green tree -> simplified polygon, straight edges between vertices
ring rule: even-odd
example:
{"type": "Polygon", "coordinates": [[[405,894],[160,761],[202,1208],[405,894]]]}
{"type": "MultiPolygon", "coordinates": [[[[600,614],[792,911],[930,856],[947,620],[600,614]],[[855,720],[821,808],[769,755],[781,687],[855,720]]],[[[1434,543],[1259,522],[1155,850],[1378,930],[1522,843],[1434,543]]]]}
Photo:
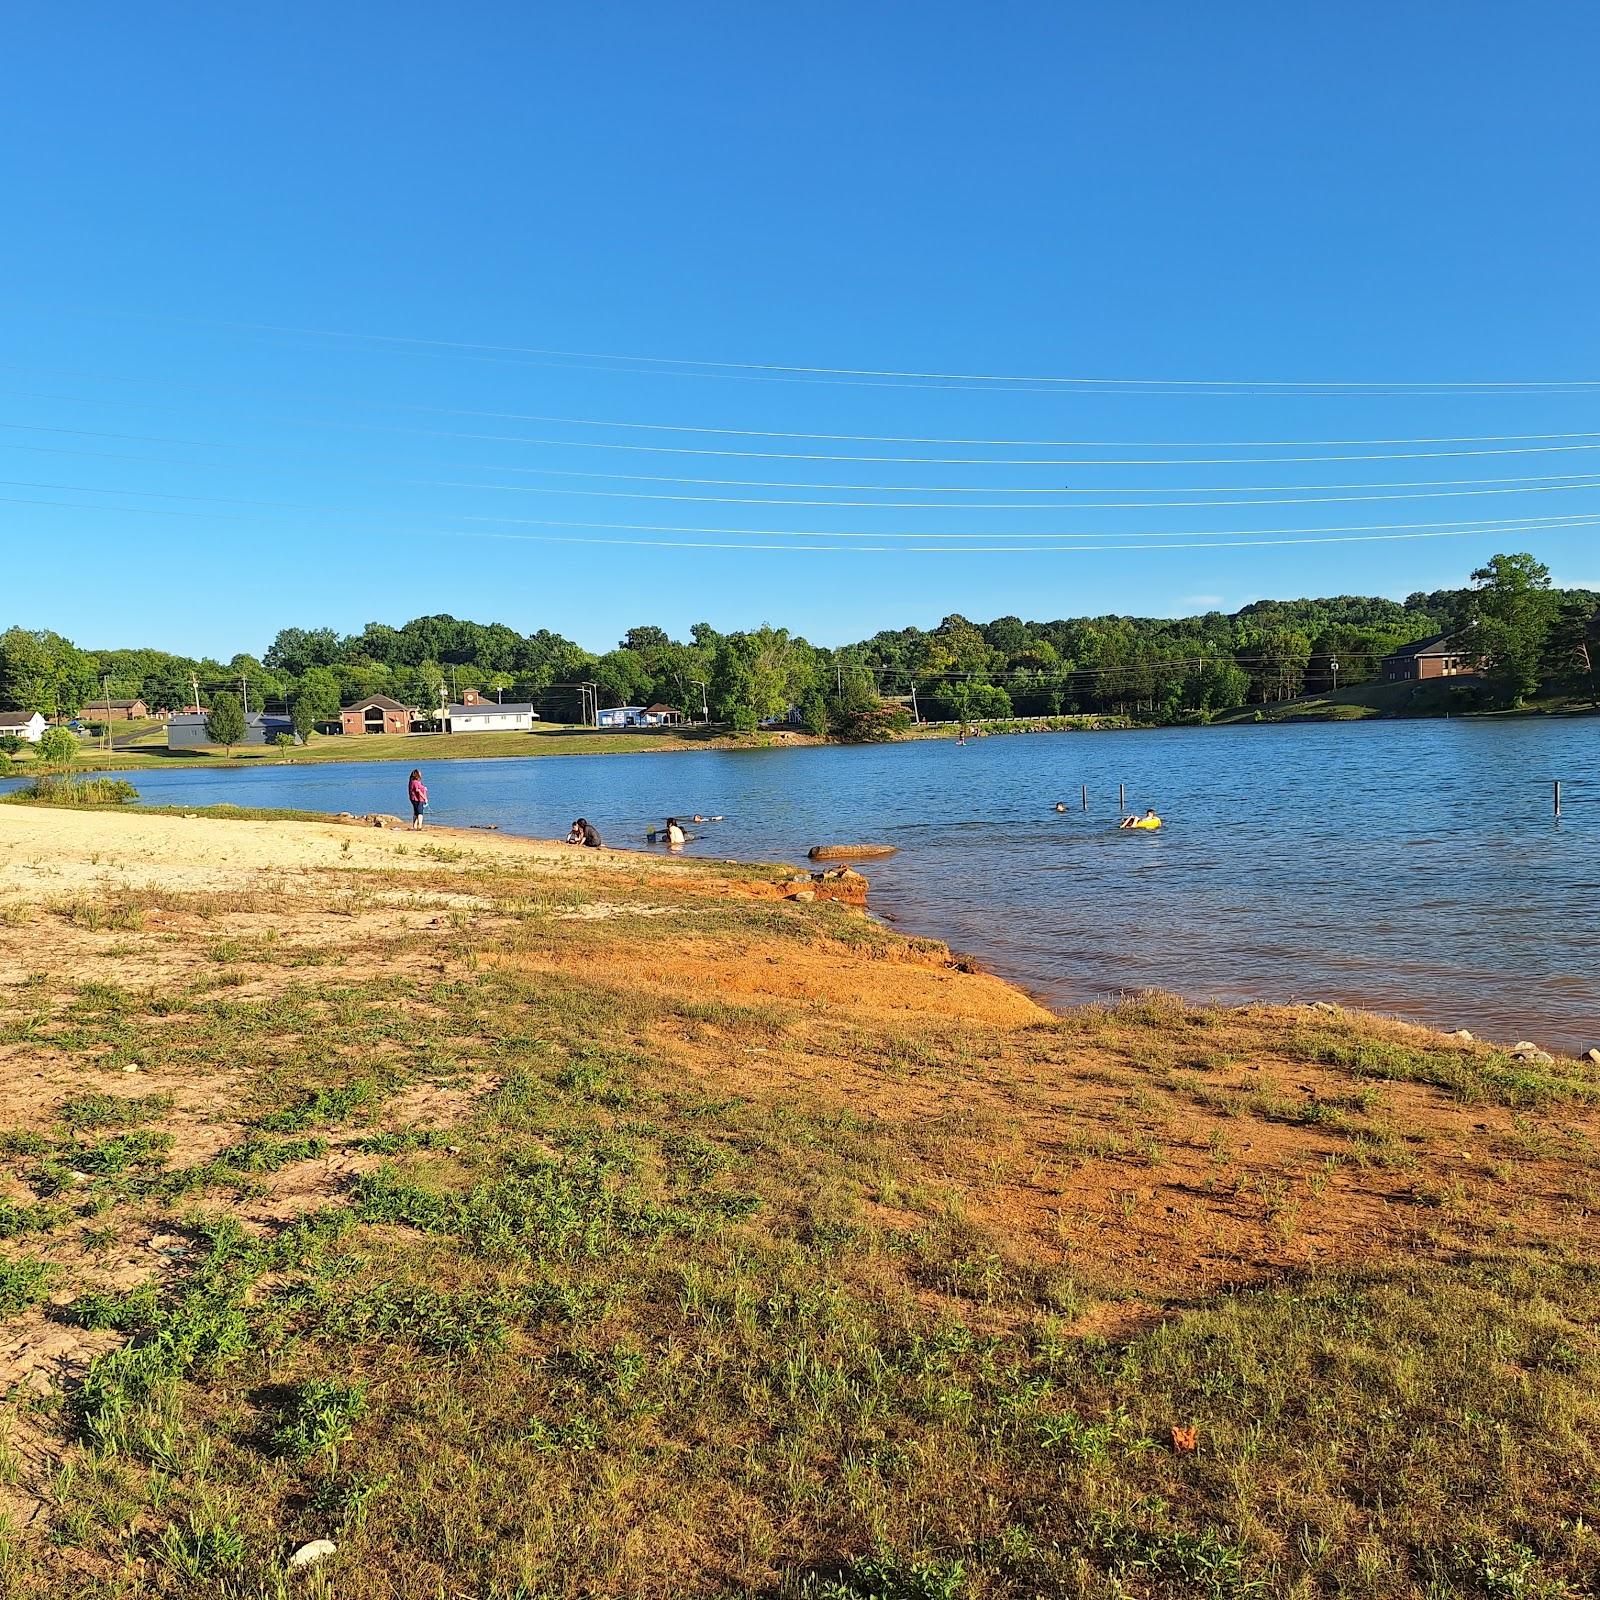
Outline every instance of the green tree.
{"type": "Polygon", "coordinates": [[[1600,638],[1600,600],[1592,591],[1567,591],[1562,597],[1547,638],[1545,671],[1556,684],[1570,693],[1587,695],[1593,704],[1600,706],[1600,638]]]}
{"type": "Polygon", "coordinates": [[[712,659],[711,696],[717,717],[746,732],[764,721],[782,717],[815,686],[814,652],[803,639],[792,637],[787,630],[764,625],[755,631],[727,636],[718,642],[712,659]]]}
{"type": "Polygon", "coordinates": [[[38,712],[48,717],[77,713],[88,703],[98,686],[94,660],[63,637],[49,630],[35,630],[13,627],[0,635],[0,707],[38,712]]]}
{"type": "Polygon", "coordinates": [[[290,627],[280,630],[265,653],[264,664],[267,669],[299,677],[312,667],[331,665],[339,656],[339,641],[334,629],[326,628],[310,630],[290,627]]]}
{"type": "Polygon", "coordinates": [[[233,747],[244,739],[246,731],[245,715],[239,697],[225,691],[212,696],[212,704],[206,718],[206,732],[208,740],[213,744],[225,746],[230,756],[233,747]]]}
{"type": "Polygon", "coordinates": [[[820,738],[828,736],[829,722],[826,703],[821,693],[814,689],[805,698],[802,704],[802,724],[808,733],[820,738]]]}
{"type": "Polygon", "coordinates": [[[195,664],[183,658],[167,657],[152,667],[143,680],[142,696],[153,711],[176,712],[193,703],[194,693],[191,679],[195,664]]]}
{"type": "Polygon", "coordinates": [[[306,671],[299,680],[298,688],[293,700],[294,706],[305,702],[309,717],[309,724],[331,720],[337,716],[341,706],[339,677],[334,670],[324,667],[314,667],[306,671]]]}
{"type": "Polygon", "coordinates": [[[1541,663],[1545,655],[1550,630],[1558,615],[1559,597],[1551,590],[1548,568],[1528,553],[1495,556],[1470,575],[1475,588],[1469,599],[1471,626],[1469,648],[1485,660],[1492,686],[1507,705],[1518,706],[1539,688],[1541,663]]]}
{"type": "Polygon", "coordinates": [[[41,767],[64,769],[71,766],[79,750],[78,739],[69,728],[57,724],[44,730],[35,748],[35,759],[41,767]]]}
{"type": "Polygon", "coordinates": [[[324,720],[318,715],[315,702],[302,692],[294,696],[290,703],[290,716],[294,734],[302,745],[307,744],[319,721],[324,720]]]}
{"type": "Polygon", "coordinates": [[[592,677],[602,703],[611,706],[639,704],[650,685],[651,677],[641,656],[631,648],[620,647],[601,656],[592,669],[592,677]]]}

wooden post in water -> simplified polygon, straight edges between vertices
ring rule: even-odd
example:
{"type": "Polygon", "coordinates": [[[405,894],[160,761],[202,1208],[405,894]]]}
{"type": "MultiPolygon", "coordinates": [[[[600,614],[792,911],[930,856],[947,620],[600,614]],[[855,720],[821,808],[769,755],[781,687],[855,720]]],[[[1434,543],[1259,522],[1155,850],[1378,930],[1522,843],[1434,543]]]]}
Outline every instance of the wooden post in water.
{"type": "Polygon", "coordinates": [[[1554,815],[1558,820],[1561,816],[1561,780],[1555,779],[1553,785],[1554,815]]]}
{"type": "Polygon", "coordinates": [[[1081,793],[1082,801],[1082,808],[1086,813],[1088,809],[1087,787],[1086,783],[1082,785],[1081,793]]]}
{"type": "Polygon", "coordinates": [[[1125,784],[1119,784],[1119,811],[1126,811],[1125,788],[1125,784]]]}

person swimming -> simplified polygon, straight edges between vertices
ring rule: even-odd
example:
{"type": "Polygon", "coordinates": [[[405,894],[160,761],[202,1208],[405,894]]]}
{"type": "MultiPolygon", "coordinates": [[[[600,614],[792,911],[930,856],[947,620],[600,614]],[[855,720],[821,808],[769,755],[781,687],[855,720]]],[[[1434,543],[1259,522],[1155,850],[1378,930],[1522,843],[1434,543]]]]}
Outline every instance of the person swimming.
{"type": "Polygon", "coordinates": [[[1068,809],[1064,802],[1058,802],[1054,806],[1054,810],[1058,813],[1063,813],[1068,809]]]}
{"type": "Polygon", "coordinates": [[[1119,823],[1119,829],[1155,830],[1162,827],[1162,821],[1153,808],[1148,808],[1142,818],[1130,814],[1119,823]]]}

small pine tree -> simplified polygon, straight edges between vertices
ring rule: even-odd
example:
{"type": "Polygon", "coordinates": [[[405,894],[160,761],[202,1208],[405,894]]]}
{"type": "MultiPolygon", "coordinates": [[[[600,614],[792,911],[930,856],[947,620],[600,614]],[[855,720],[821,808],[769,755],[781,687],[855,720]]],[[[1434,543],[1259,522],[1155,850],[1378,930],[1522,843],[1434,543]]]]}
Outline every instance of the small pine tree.
{"type": "Polygon", "coordinates": [[[322,719],[319,714],[319,708],[314,697],[303,692],[294,697],[290,704],[290,715],[295,735],[302,744],[308,744],[310,736],[318,721],[322,719]]]}
{"type": "Polygon", "coordinates": [[[232,748],[244,739],[246,731],[245,715],[239,697],[227,692],[222,692],[215,695],[206,719],[206,738],[213,744],[223,745],[231,756],[232,748]]]}
{"type": "Polygon", "coordinates": [[[829,720],[827,708],[822,695],[813,689],[802,702],[802,722],[808,733],[820,738],[826,737],[829,731],[829,720]]]}

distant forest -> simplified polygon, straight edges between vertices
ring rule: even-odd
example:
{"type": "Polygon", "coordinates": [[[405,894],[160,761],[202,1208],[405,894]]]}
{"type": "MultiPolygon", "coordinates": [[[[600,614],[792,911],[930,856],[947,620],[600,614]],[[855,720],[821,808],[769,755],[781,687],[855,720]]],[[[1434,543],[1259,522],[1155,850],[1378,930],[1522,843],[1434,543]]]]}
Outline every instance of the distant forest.
{"type": "Polygon", "coordinates": [[[1037,622],[1010,615],[981,624],[953,614],[932,629],[904,628],[830,650],[773,625],[724,634],[701,622],[680,640],[651,624],[630,628],[614,649],[595,654],[557,633],[433,615],[344,635],[329,627],[283,627],[260,656],[238,653],[226,661],[137,648],[83,649],[53,632],[14,627],[0,637],[0,707],[91,716],[95,700],[142,698],[152,709],[175,710],[226,692],[247,697],[251,710],[294,710],[297,727],[315,725],[368,694],[383,693],[411,706],[430,709],[470,688],[537,705],[545,719],[578,720],[585,685],[601,706],[661,703],[742,729],[798,709],[813,732],[867,733],[912,707],[925,720],[1110,713],[1156,722],[1203,721],[1220,710],[1360,684],[1376,677],[1382,655],[1423,636],[1470,629],[1474,651],[1489,669],[1484,691],[1509,705],[1542,691],[1591,695],[1600,630],[1594,591],[1552,589],[1547,570],[1530,555],[1502,555],[1473,573],[1470,587],[1410,595],[1404,602],[1359,596],[1256,602],[1236,611],[1170,619],[1112,615],[1037,622]]]}

